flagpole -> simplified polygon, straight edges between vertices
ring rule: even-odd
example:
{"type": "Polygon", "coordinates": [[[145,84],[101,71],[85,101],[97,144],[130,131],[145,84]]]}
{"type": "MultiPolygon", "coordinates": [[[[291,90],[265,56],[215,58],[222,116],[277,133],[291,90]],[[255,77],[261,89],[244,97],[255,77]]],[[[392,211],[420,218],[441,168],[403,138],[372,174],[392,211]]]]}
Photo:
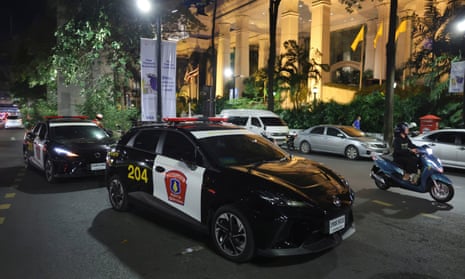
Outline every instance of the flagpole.
{"type": "Polygon", "coordinates": [[[365,38],[362,42],[361,49],[361,59],[360,66],[359,85],[359,90],[361,90],[362,86],[363,73],[364,63],[365,41],[366,41],[365,38]]]}
{"type": "Polygon", "coordinates": [[[192,100],[191,94],[192,96],[191,91],[192,91],[191,88],[192,87],[191,83],[191,79],[189,79],[189,87],[188,85],[189,91],[188,106],[188,116],[190,117],[192,116],[191,111],[191,98],[192,100]]]}

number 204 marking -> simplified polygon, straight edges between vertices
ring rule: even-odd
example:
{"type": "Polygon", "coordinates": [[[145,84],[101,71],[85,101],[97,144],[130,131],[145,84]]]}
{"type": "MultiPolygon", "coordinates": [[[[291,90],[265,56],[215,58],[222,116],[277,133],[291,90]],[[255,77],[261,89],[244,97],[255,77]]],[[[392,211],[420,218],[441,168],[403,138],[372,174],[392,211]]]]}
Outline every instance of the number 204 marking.
{"type": "Polygon", "coordinates": [[[139,181],[143,181],[146,183],[148,183],[147,169],[132,165],[128,165],[128,178],[132,180],[139,181]]]}

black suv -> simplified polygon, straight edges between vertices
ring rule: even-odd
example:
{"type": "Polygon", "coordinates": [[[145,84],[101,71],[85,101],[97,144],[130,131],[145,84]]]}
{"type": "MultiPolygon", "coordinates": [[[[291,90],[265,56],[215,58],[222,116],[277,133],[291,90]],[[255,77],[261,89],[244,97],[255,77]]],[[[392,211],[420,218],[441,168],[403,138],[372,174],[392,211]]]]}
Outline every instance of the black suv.
{"type": "Polygon", "coordinates": [[[44,171],[46,180],[51,183],[55,182],[57,178],[97,175],[104,175],[106,166],[105,162],[107,153],[113,140],[106,131],[84,117],[60,117],[56,116],[46,118],[46,120],[36,124],[33,129],[25,134],[23,146],[23,154],[26,167],[33,166],[44,171]]]}
{"type": "Polygon", "coordinates": [[[292,156],[263,137],[232,124],[224,124],[215,119],[204,120],[192,119],[169,119],[167,124],[136,127],[127,132],[108,154],[106,182],[112,207],[119,211],[126,211],[130,204],[145,204],[156,210],[200,227],[209,234],[217,251],[225,258],[238,262],[248,261],[255,255],[274,256],[307,254],[321,251],[336,246],[345,237],[354,232],[352,208],[354,194],[345,179],[320,163],[303,158],[292,156]]]}

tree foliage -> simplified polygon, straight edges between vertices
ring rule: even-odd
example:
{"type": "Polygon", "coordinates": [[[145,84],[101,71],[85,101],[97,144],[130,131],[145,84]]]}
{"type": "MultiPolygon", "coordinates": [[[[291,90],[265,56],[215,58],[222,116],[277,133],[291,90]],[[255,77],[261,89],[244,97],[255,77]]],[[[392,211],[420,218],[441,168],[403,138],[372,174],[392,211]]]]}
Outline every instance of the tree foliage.
{"type": "Polygon", "coordinates": [[[290,93],[290,98],[293,104],[293,107],[298,109],[304,103],[305,103],[311,93],[308,89],[308,81],[309,79],[317,81],[321,79],[321,71],[329,71],[329,66],[325,64],[320,64],[313,59],[309,60],[308,55],[308,51],[300,47],[295,40],[290,40],[283,43],[284,48],[284,52],[278,56],[277,63],[278,84],[280,89],[290,93]]]}

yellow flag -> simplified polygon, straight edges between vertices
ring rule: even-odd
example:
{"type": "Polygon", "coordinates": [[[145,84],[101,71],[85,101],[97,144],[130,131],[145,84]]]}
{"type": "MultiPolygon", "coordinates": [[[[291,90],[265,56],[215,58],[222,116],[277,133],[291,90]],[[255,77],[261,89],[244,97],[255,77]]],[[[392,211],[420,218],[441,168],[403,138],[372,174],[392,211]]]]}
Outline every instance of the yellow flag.
{"type": "Polygon", "coordinates": [[[377,32],[374,39],[374,48],[376,48],[377,44],[377,39],[378,41],[379,37],[381,37],[383,33],[383,23],[380,23],[379,27],[378,28],[377,32]]]}
{"type": "Polygon", "coordinates": [[[397,40],[397,39],[400,34],[400,33],[405,32],[406,32],[407,26],[407,20],[405,20],[401,22],[398,27],[395,34],[395,40],[397,40]]]}
{"type": "Polygon", "coordinates": [[[359,43],[360,42],[364,40],[364,26],[362,26],[358,34],[355,38],[351,45],[352,52],[353,51],[355,51],[359,43]]]}

